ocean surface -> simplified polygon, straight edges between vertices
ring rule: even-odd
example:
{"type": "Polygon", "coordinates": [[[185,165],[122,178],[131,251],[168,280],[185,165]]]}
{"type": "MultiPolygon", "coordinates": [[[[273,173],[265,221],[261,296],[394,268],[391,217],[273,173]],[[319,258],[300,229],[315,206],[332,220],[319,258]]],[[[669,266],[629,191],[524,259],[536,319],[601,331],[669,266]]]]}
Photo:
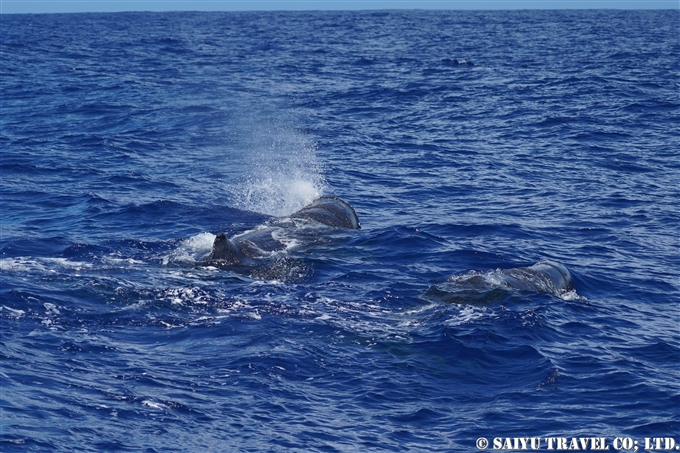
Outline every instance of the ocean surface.
{"type": "Polygon", "coordinates": [[[285,451],[478,452],[477,439],[532,437],[541,439],[583,437],[604,438],[610,448],[657,437],[680,439],[680,13],[676,11],[422,11],[58,14],[1,16],[1,151],[0,450],[4,452],[280,452],[285,451]],[[322,195],[340,196],[356,209],[361,230],[325,229],[314,242],[292,241],[287,248],[241,266],[218,266],[208,259],[216,233],[238,234],[288,215],[322,195]],[[573,291],[517,290],[497,278],[503,270],[529,266],[545,259],[561,263],[572,273],[573,291]]]}

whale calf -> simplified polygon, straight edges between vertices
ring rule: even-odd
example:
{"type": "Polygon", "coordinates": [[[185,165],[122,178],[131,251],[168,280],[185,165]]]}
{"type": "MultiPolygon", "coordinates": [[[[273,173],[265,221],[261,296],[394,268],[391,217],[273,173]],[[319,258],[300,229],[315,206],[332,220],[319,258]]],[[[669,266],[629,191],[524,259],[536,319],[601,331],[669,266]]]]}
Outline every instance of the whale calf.
{"type": "Polygon", "coordinates": [[[355,211],[349,203],[337,197],[331,196],[322,196],[288,217],[277,218],[260,227],[235,236],[230,239],[222,232],[216,235],[209,260],[216,260],[225,265],[234,265],[242,263],[248,259],[266,255],[268,253],[284,249],[294,241],[300,242],[311,241],[320,234],[319,227],[327,227],[351,229],[360,229],[360,223],[355,211]]]}

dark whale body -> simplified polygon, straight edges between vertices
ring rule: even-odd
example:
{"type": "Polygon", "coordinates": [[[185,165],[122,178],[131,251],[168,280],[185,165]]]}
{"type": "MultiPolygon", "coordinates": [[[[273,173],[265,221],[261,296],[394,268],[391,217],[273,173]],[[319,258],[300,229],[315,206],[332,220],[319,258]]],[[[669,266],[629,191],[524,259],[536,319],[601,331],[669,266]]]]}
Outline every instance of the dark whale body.
{"type": "Polygon", "coordinates": [[[337,197],[331,196],[323,196],[291,215],[290,218],[306,219],[315,221],[331,227],[353,229],[360,229],[360,223],[355,211],[349,203],[337,197]]]}
{"type": "Polygon", "coordinates": [[[294,233],[294,239],[303,241],[319,235],[319,226],[352,229],[360,229],[360,223],[355,211],[349,203],[337,197],[331,196],[323,196],[288,217],[275,219],[271,222],[261,227],[233,237],[229,239],[224,233],[220,233],[216,236],[210,256],[210,260],[217,260],[224,265],[234,265],[242,263],[247,259],[262,256],[268,253],[284,249],[290,241],[291,233],[294,233]]]}
{"type": "Polygon", "coordinates": [[[543,261],[529,267],[524,267],[501,270],[497,273],[502,276],[504,284],[510,287],[515,288],[520,290],[542,292],[557,293],[573,289],[571,275],[567,269],[562,265],[558,263],[550,261],[543,261]]]}
{"type": "Polygon", "coordinates": [[[503,299],[512,290],[526,291],[551,294],[562,297],[574,289],[570,272],[561,264],[550,261],[542,261],[531,266],[506,269],[500,269],[482,272],[472,271],[462,275],[455,275],[450,277],[444,282],[434,285],[427,290],[426,297],[447,302],[464,304],[475,303],[488,303],[503,299]]]}

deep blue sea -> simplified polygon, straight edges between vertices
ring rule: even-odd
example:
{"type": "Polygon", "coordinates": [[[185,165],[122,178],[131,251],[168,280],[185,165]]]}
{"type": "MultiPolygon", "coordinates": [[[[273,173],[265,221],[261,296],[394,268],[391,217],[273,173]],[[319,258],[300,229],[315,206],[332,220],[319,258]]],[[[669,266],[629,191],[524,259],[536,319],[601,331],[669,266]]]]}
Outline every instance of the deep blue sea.
{"type": "Polygon", "coordinates": [[[676,11],[611,11],[426,11],[54,14],[1,16],[1,213],[0,388],[2,452],[475,452],[478,439],[515,438],[556,438],[604,438],[610,451],[644,449],[646,437],[680,438],[680,13],[676,11]],[[216,233],[238,234],[292,213],[323,194],[341,197],[356,209],[361,230],[329,230],[321,241],[291,243],[288,248],[242,266],[216,266],[208,258],[216,233]],[[497,278],[506,269],[530,266],[545,259],[561,263],[572,273],[573,291],[545,292],[515,289],[497,278]]]}

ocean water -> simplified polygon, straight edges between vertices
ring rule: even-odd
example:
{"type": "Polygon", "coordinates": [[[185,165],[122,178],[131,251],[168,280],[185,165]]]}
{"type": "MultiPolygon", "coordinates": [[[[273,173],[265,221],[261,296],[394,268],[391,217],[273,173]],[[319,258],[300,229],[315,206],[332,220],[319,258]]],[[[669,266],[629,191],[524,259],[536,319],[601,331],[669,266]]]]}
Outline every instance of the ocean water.
{"type": "Polygon", "coordinates": [[[680,441],[680,143],[679,11],[382,11],[376,12],[160,13],[5,15],[1,16],[1,151],[0,451],[110,452],[342,451],[477,452],[477,439],[531,437],[539,439],[585,437],[604,438],[612,451],[659,436],[680,441]],[[351,203],[360,218],[362,230],[329,230],[320,242],[300,243],[244,266],[222,268],[207,260],[216,233],[238,234],[296,210],[322,195],[336,195],[351,203]],[[514,289],[497,277],[506,269],[529,266],[544,259],[559,262],[571,271],[574,289],[555,293],[514,289]]]}

